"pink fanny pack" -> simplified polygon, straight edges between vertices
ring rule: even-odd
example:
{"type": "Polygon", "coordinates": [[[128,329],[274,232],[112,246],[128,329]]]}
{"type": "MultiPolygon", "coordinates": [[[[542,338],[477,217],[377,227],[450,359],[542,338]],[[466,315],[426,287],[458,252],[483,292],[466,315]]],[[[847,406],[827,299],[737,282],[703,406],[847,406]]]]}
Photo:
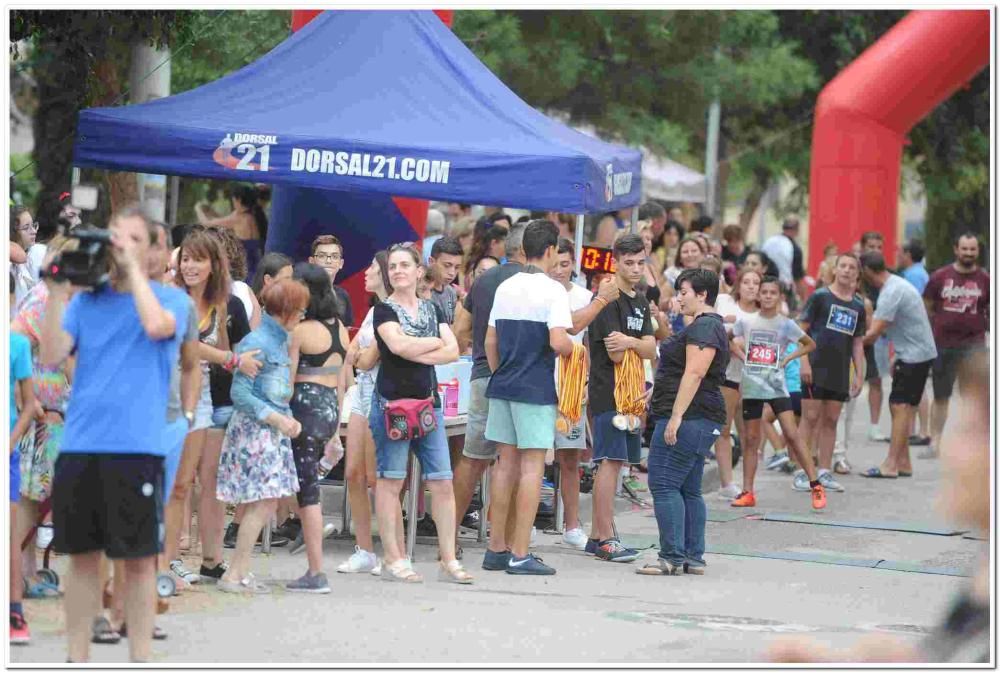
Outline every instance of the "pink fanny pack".
{"type": "Polygon", "coordinates": [[[396,441],[418,439],[434,431],[437,427],[437,423],[432,398],[425,399],[408,399],[390,400],[386,401],[385,416],[386,431],[390,440],[396,441]]]}

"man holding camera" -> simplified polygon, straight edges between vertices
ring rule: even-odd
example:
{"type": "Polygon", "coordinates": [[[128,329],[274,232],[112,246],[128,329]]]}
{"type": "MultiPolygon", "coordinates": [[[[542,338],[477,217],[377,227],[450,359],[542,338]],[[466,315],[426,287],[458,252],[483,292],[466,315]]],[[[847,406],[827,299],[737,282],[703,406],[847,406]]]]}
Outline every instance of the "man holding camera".
{"type": "Polygon", "coordinates": [[[41,361],[52,367],[75,351],[77,359],[73,392],[68,406],[62,450],[55,466],[52,502],[55,551],[71,555],[65,600],[70,663],[88,661],[92,617],[100,610],[102,590],[100,572],[101,551],[113,560],[125,560],[125,614],[132,662],[149,661],[156,605],[156,555],[162,548],[164,468],[162,438],[165,428],[171,369],[175,365],[189,312],[184,292],[148,281],[146,258],[158,232],[147,217],[137,208],[128,208],[113,216],[110,225],[110,282],[76,294],[67,306],[69,283],[49,275],[50,292],[42,330],[41,361]]]}

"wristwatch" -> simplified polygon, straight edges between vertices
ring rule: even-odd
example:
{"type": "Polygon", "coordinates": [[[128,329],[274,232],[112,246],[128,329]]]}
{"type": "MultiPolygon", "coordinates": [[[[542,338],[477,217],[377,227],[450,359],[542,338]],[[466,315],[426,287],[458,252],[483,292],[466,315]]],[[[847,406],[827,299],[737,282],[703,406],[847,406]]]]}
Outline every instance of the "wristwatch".
{"type": "Polygon", "coordinates": [[[195,415],[194,411],[186,410],[183,413],[184,418],[187,420],[189,428],[193,427],[195,420],[195,415]]]}

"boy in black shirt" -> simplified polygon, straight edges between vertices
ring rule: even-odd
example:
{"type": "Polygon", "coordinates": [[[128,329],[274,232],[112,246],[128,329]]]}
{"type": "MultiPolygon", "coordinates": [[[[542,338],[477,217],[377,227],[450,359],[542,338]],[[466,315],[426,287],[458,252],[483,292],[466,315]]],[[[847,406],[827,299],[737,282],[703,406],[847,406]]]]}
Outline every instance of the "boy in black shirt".
{"type": "Polygon", "coordinates": [[[622,361],[627,350],[634,350],[642,359],[651,360],[656,356],[656,345],[650,317],[649,301],[634,288],[642,280],[645,263],[644,244],[640,235],[628,234],[615,241],[613,252],[617,267],[615,281],[620,291],[619,297],[604,308],[589,328],[591,367],[588,391],[594,426],[593,461],[599,465],[593,488],[593,518],[591,535],[586,550],[607,561],[626,562],[634,560],[638,555],[637,551],[625,548],[613,535],[614,499],[618,475],[626,460],[637,462],[640,449],[640,434],[620,429],[613,424],[614,417],[619,414],[615,402],[615,364],[622,361]]]}

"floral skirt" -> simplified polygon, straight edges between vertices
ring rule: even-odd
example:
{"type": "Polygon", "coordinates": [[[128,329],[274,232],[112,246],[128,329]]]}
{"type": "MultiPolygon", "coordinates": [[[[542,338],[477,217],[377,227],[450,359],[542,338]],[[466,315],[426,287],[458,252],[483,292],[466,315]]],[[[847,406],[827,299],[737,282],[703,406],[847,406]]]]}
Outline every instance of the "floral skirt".
{"type": "Polygon", "coordinates": [[[42,503],[50,497],[55,463],[58,456],[62,441],[64,426],[64,422],[36,421],[29,429],[19,446],[20,454],[20,493],[23,498],[42,503]]]}
{"type": "Polygon", "coordinates": [[[259,422],[249,414],[236,410],[227,427],[220,458],[217,485],[217,498],[224,502],[237,504],[284,497],[295,494],[299,489],[295,463],[289,438],[270,426],[259,422]]]}

